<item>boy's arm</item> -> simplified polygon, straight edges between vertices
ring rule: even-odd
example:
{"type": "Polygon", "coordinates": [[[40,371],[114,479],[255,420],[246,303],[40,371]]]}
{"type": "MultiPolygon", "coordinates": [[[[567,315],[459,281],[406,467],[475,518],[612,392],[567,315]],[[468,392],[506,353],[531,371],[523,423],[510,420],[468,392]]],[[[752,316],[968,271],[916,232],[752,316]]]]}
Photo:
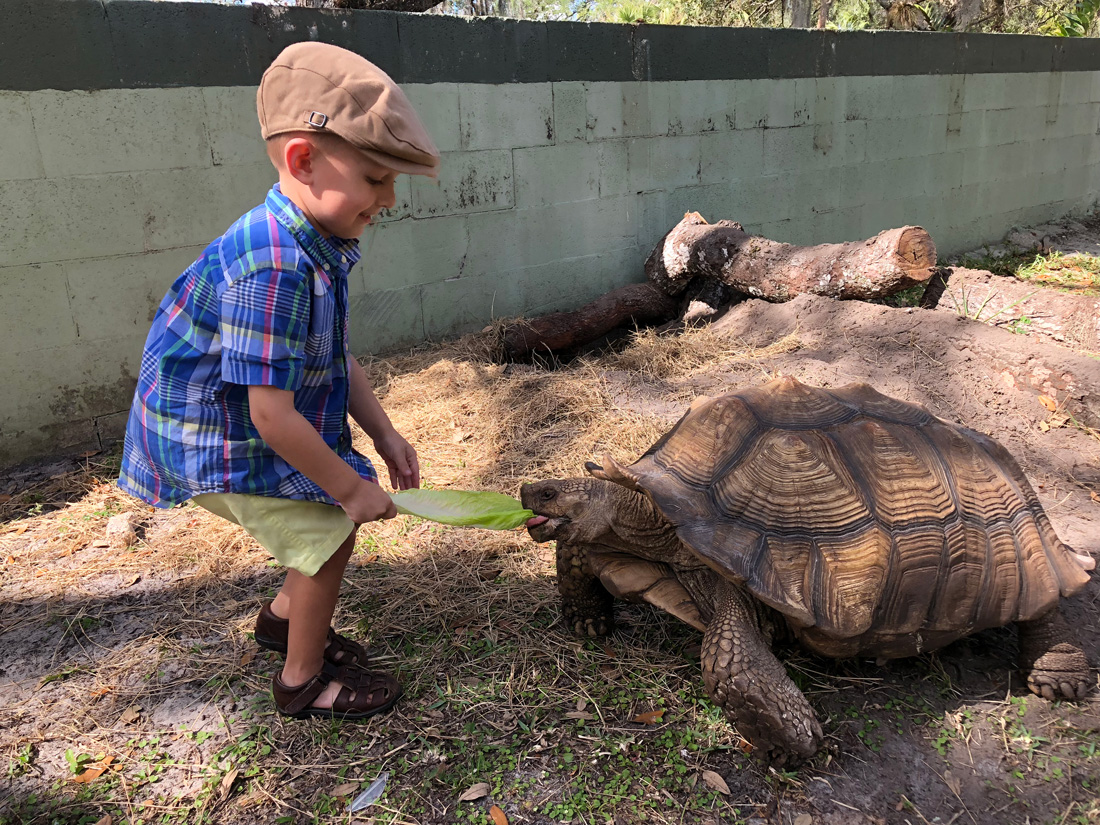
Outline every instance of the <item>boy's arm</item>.
{"type": "Polygon", "coordinates": [[[396,516],[396,507],[380,486],[362,478],[328,446],[316,430],[294,407],[294,392],[263,385],[248,385],[248,398],[251,418],[261,437],[282,458],[317,484],[338,502],[353,522],[362,523],[396,516]]]}
{"type": "Polygon", "coordinates": [[[419,467],[416,451],[395,429],[377,399],[367,376],[361,365],[353,358],[348,358],[349,385],[349,413],[372,440],[376,450],[386,463],[393,488],[402,490],[419,487],[419,467]]]}

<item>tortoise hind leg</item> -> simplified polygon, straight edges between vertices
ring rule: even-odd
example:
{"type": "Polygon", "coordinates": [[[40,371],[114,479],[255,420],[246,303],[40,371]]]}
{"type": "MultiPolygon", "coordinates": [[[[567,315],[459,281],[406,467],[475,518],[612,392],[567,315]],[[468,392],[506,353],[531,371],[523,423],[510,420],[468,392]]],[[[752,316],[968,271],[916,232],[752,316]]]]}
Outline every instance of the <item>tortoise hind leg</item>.
{"type": "Polygon", "coordinates": [[[772,652],[760,629],[757,617],[747,596],[736,586],[721,582],[717,596],[715,613],[704,635],[701,662],[704,682],[713,701],[720,706],[742,735],[777,763],[796,763],[812,757],[820,748],[823,734],[812,708],[772,652]]]}
{"type": "Polygon", "coordinates": [[[556,552],[557,584],[562,600],[562,613],[564,621],[577,635],[594,637],[608,635],[613,627],[613,598],[593,572],[588,561],[584,545],[573,545],[558,540],[556,552]]]}
{"type": "Polygon", "coordinates": [[[1059,609],[1057,607],[1038,619],[1027,622],[1018,622],[1019,636],[1019,668],[1027,675],[1028,687],[1032,692],[1049,700],[1062,699],[1083,699],[1096,681],[1083,651],[1059,609]]]}

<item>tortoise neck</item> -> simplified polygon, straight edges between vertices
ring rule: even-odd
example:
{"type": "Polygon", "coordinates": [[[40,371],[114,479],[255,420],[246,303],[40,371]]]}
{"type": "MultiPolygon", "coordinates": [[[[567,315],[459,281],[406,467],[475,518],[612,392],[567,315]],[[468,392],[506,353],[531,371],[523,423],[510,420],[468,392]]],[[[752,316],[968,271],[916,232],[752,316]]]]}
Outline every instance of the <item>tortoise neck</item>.
{"type": "Polygon", "coordinates": [[[617,549],[639,553],[644,556],[664,558],[680,544],[675,529],[646,495],[614,484],[611,493],[614,498],[610,509],[614,516],[611,522],[611,532],[607,543],[617,549]]]}

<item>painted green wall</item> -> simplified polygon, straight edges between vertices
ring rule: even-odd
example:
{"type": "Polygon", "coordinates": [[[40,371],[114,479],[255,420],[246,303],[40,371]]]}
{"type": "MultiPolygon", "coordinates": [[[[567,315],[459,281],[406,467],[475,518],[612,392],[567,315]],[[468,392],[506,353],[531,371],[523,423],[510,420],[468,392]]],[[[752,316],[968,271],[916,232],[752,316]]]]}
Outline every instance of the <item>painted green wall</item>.
{"type": "MultiPolygon", "coordinates": [[[[400,55],[388,57],[444,155],[440,182],[402,179],[396,208],[366,234],[366,253],[351,286],[353,352],[387,351],[480,328],[493,318],[566,309],[642,277],[642,262],[657,240],[687,211],[741,222],[749,230],[793,244],[853,240],[905,223],[927,227],[943,254],[998,239],[1013,225],[1039,222],[1091,206],[1100,190],[1100,62],[1093,51],[1070,58],[1039,38],[950,40],[955,66],[972,72],[923,74],[900,62],[881,75],[881,39],[832,35],[812,42],[855,56],[823,70],[820,56],[805,76],[777,77],[781,49],[800,50],[781,38],[765,50],[767,65],[704,66],[716,79],[679,78],[650,41],[706,35],[625,26],[579,27],[495,22],[493,29],[465,26],[467,35],[578,43],[573,57],[552,60],[550,49],[479,63],[456,50],[454,73],[434,50],[438,82],[425,82],[423,63],[400,55]],[[627,35],[623,68],[611,39],[627,35]],[[1019,55],[998,71],[997,48],[1019,55]]],[[[0,366],[8,389],[0,398],[0,466],[38,455],[104,446],[121,435],[148,324],[170,281],[240,214],[260,201],[275,178],[260,141],[254,107],[255,82],[270,56],[225,68],[157,55],[153,41],[112,37],[115,68],[80,89],[72,78],[98,59],[78,50],[68,75],[55,65],[33,72],[0,59],[0,196],[11,218],[0,240],[0,366]],[[125,64],[122,48],[138,56],[125,64]]],[[[292,40],[309,37],[317,20],[337,32],[339,20],[401,22],[406,16],[298,11],[267,23],[292,40]]],[[[56,2],[26,5],[26,22],[95,5],[114,15],[170,15],[155,3],[56,2]]],[[[179,5],[168,18],[174,27],[225,17],[217,31],[258,25],[238,8],[179,5]]],[[[420,38],[430,45],[448,23],[426,23],[420,38]]],[[[415,56],[416,30],[400,41],[415,56]]],[[[464,43],[449,35],[446,48],[461,50],[464,43]]]]}

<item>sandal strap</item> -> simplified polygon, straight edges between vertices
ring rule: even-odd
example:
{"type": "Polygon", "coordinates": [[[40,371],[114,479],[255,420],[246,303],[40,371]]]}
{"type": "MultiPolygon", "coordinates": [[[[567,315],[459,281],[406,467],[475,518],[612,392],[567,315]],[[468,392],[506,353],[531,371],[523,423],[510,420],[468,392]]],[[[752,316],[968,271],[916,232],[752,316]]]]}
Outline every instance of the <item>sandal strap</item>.
{"type": "Polygon", "coordinates": [[[273,675],[272,686],[273,694],[278,708],[284,713],[290,715],[296,714],[310,707],[317,698],[324,690],[332,679],[332,672],[323,667],[322,671],[300,686],[289,686],[282,682],[279,674],[273,675]]]}
{"type": "Polygon", "coordinates": [[[364,666],[370,661],[370,655],[366,648],[357,642],[337,632],[330,627],[328,634],[328,641],[324,653],[324,657],[328,662],[339,665],[364,666]]]}
{"type": "Polygon", "coordinates": [[[333,703],[333,710],[340,713],[369,711],[389,705],[400,693],[400,687],[395,677],[387,673],[366,670],[360,667],[350,666],[342,666],[333,678],[344,685],[333,703]]]}

